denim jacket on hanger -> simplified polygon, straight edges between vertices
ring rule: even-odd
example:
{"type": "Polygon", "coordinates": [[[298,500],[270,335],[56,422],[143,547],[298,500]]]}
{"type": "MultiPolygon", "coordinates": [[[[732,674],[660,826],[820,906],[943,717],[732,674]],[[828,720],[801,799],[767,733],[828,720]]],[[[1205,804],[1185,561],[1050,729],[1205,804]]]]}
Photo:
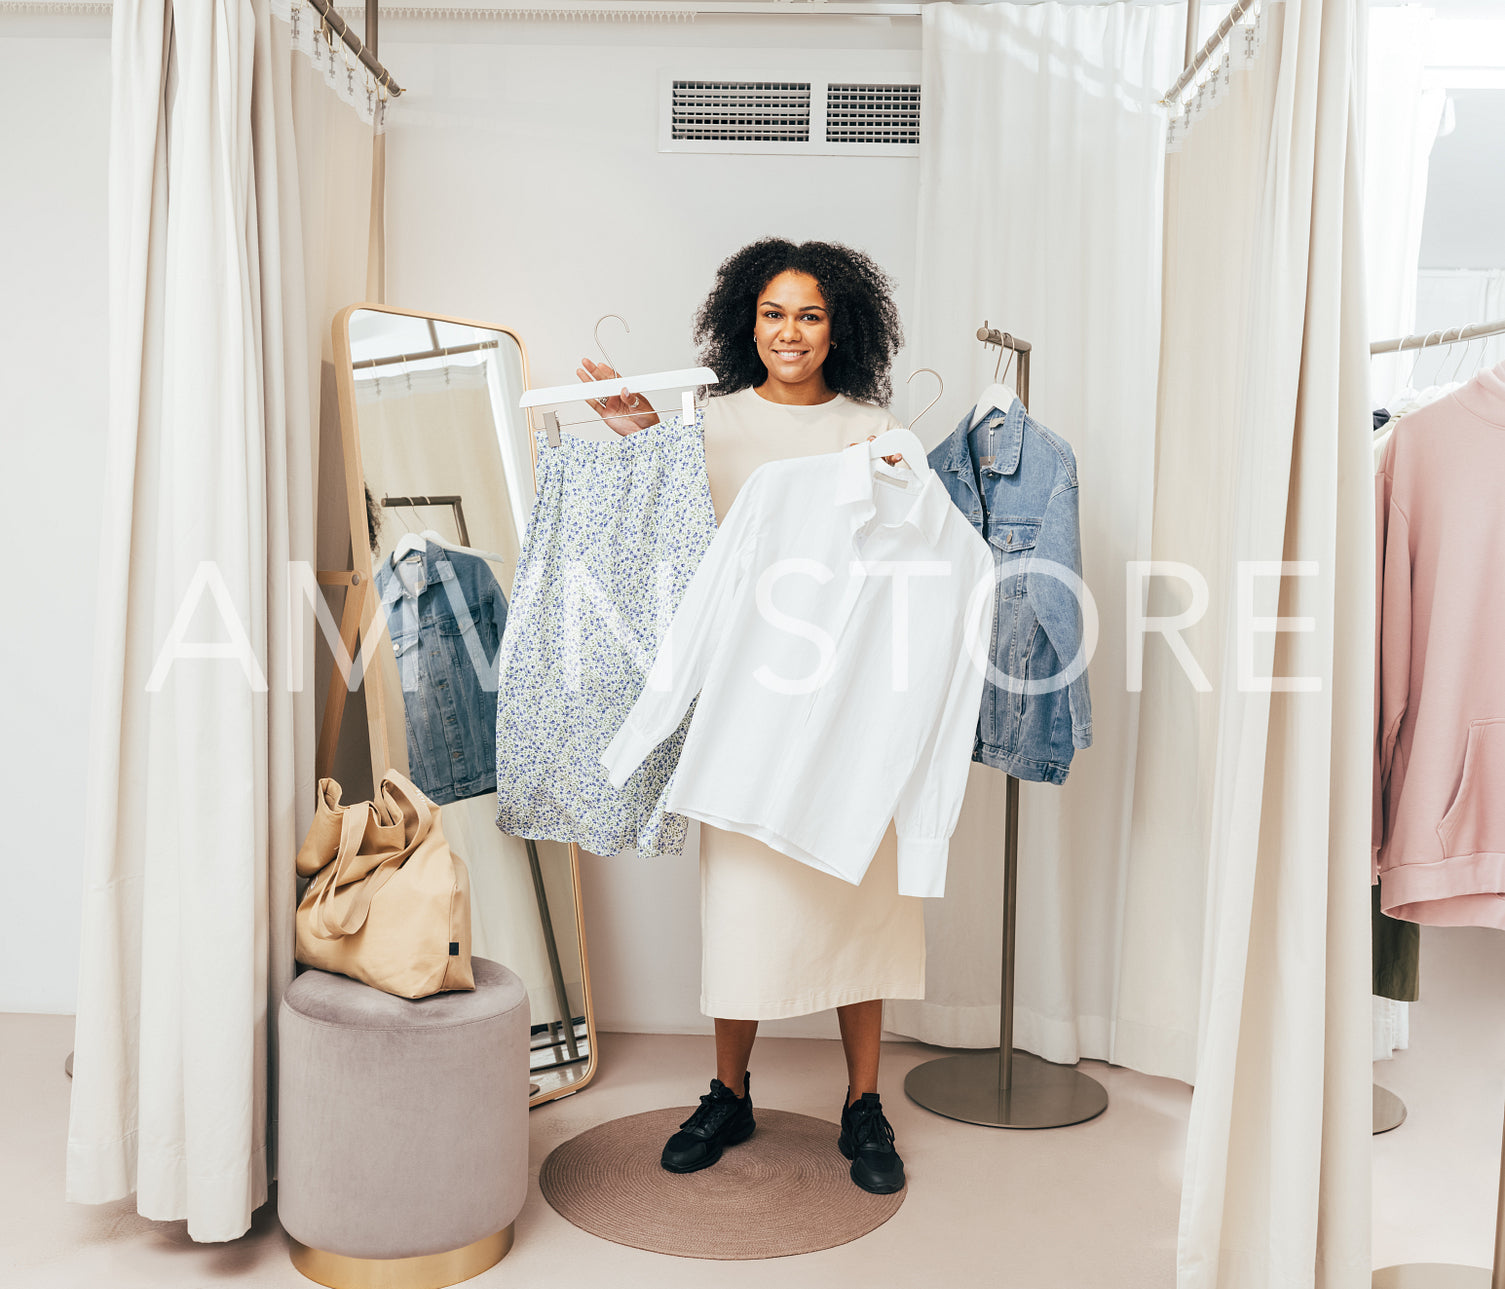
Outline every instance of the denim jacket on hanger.
{"type": "Polygon", "coordinates": [[[1071,446],[1030,417],[1017,398],[1008,412],[996,411],[970,432],[985,450],[977,467],[969,445],[970,408],[952,434],[928,454],[929,465],[938,473],[953,501],[989,543],[997,573],[995,612],[989,654],[992,666],[984,692],[973,759],[1021,779],[1059,784],[1065,780],[1075,749],[1090,746],[1092,735],[1090,700],[1083,645],[1083,614],[1072,579],[1080,586],[1081,564],[1076,463],[1071,446]],[[985,460],[990,441],[992,461],[985,460]]]}
{"type": "Polygon", "coordinates": [[[495,731],[498,654],[509,606],[497,581],[484,559],[429,542],[424,552],[415,551],[400,561],[413,584],[411,590],[388,557],[375,569],[374,580],[387,623],[402,685],[410,779],[434,802],[441,805],[496,790],[495,731]]]}

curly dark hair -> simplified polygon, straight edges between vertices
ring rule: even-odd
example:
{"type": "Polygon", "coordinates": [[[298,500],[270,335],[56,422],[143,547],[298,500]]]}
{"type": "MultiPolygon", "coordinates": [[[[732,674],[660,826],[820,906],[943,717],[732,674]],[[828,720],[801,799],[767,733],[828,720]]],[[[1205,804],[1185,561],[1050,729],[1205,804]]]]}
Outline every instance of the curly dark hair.
{"type": "Polygon", "coordinates": [[[892,281],[867,254],[839,244],[817,241],[798,243],[771,237],[748,244],[722,262],[710,293],[695,315],[694,334],[702,363],[716,371],[720,380],[712,392],[721,396],[764,383],[768,372],[751,339],[756,299],[774,277],[788,270],[814,277],[826,302],[834,347],[825,360],[822,372],[828,388],[852,398],[886,407],[892,397],[890,366],[904,340],[899,315],[891,295],[892,281]]]}

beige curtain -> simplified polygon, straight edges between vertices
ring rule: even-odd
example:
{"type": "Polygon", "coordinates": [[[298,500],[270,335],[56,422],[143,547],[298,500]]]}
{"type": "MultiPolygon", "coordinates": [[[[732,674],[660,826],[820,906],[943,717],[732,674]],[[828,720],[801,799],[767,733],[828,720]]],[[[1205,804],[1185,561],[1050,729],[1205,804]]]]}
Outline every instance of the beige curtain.
{"type": "MultiPolygon", "coordinates": [[[[1180,910],[1178,947],[1129,945],[1128,960],[1162,972],[1166,1003],[1196,1028],[1197,1067],[1186,1160],[1178,1265],[1180,1289],[1368,1286],[1370,1076],[1368,788],[1372,682],[1372,498],[1355,69],[1360,17],[1356,0],[1291,0],[1268,8],[1266,45],[1249,70],[1235,72],[1168,162],[1164,306],[1153,555],[1187,564],[1207,581],[1208,612],[1182,635],[1209,686],[1200,693],[1163,639],[1148,640],[1135,800],[1128,936],[1146,923],[1133,910],[1180,910]],[[1277,632],[1258,619],[1309,619],[1277,632]],[[1269,677],[1309,679],[1270,693],[1269,677]]],[[[1186,579],[1161,576],[1151,587],[1149,614],[1174,616],[1192,601],[1186,579]]]]}
{"type": "Polygon", "coordinates": [[[313,634],[289,615],[289,561],[312,561],[320,334],[328,320],[311,302],[333,281],[322,237],[308,230],[328,212],[316,161],[339,142],[265,0],[123,0],[114,7],[110,177],[110,422],[87,784],[83,941],[67,1168],[68,1199],[103,1203],[134,1193],[143,1216],[185,1222],[194,1240],[230,1240],[244,1233],[273,1173],[275,1041],[271,1020],[292,970],[293,855],[312,810],[314,691],[289,689],[288,633],[313,634]]]}

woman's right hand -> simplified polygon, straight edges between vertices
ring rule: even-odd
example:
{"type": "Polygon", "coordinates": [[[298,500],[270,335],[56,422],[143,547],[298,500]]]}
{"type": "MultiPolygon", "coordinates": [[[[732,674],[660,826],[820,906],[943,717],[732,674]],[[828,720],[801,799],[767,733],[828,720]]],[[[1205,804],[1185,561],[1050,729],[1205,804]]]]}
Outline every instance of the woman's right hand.
{"type": "MultiPolygon", "coordinates": [[[[657,424],[660,418],[642,394],[618,394],[600,400],[592,399],[586,400],[616,433],[624,436],[657,424]],[[633,407],[647,409],[634,412],[633,407]]],[[[577,377],[583,382],[614,379],[619,375],[609,365],[582,358],[582,367],[577,368],[577,377]]]]}

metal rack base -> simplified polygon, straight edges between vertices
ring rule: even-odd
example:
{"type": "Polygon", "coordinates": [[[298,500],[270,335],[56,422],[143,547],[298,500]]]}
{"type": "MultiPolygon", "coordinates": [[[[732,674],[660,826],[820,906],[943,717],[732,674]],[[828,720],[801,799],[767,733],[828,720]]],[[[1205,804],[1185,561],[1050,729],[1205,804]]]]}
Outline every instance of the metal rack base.
{"type": "Polygon", "coordinates": [[[913,1101],[943,1116],[980,1125],[1024,1129],[1054,1128],[1085,1122],[1105,1112],[1109,1094],[1100,1083],[1072,1067],[1050,1063],[1028,1052],[1013,1051],[1011,1087],[1003,1089],[998,1050],[970,1053],[933,1060],[914,1068],[905,1079],[905,1092],[913,1101]]]}
{"type": "Polygon", "coordinates": [[[1407,1118],[1407,1108],[1399,1096],[1378,1085],[1373,1085],[1372,1134],[1378,1135],[1392,1130],[1400,1126],[1407,1118]]]}
{"type": "Polygon", "coordinates": [[[1493,1275],[1489,1269],[1451,1264],[1408,1264],[1384,1268],[1375,1272],[1372,1281],[1373,1289],[1490,1289],[1493,1275]]]}

